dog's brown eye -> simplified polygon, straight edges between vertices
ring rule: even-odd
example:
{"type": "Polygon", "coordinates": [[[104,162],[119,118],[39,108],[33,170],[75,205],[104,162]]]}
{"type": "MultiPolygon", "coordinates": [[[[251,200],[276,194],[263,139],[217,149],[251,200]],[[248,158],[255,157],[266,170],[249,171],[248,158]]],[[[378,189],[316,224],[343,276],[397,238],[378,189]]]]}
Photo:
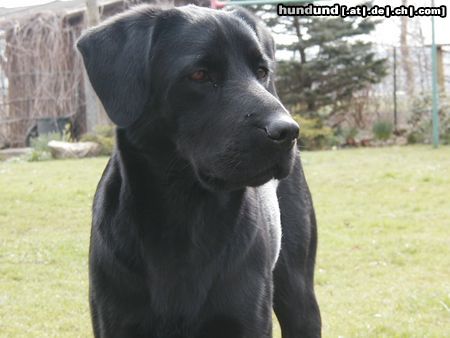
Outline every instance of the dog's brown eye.
{"type": "Polygon", "coordinates": [[[259,67],[257,71],[257,75],[256,73],[258,79],[263,80],[267,78],[268,74],[268,69],[263,67],[259,67]]]}
{"type": "Polygon", "coordinates": [[[196,71],[190,75],[190,78],[191,80],[201,82],[207,80],[208,78],[207,72],[204,70],[198,70],[196,71]]]}

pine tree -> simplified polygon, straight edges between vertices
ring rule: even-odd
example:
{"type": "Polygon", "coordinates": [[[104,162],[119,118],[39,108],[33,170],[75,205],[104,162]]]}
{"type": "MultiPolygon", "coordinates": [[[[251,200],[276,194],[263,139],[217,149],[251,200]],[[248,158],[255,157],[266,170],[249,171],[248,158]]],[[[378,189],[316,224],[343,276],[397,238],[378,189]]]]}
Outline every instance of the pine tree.
{"type": "Polygon", "coordinates": [[[275,14],[273,7],[264,6],[258,9],[259,13],[272,29],[276,33],[292,37],[292,43],[277,46],[278,50],[289,51],[293,52],[294,59],[279,61],[277,73],[277,88],[282,101],[290,108],[293,113],[301,113],[305,116],[314,118],[320,116],[328,117],[345,112],[354,93],[380,81],[386,74],[386,60],[376,56],[371,43],[361,39],[362,36],[371,32],[378,22],[371,18],[349,17],[345,18],[337,17],[280,17],[275,14]]]}

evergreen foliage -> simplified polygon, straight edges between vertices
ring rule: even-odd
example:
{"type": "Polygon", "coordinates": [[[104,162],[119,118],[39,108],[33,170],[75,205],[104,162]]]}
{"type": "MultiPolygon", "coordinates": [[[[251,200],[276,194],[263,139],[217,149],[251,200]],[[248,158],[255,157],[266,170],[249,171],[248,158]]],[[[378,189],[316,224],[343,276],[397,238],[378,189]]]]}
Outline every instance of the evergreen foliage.
{"type": "Polygon", "coordinates": [[[291,43],[277,45],[277,50],[293,52],[293,57],[289,60],[278,61],[277,80],[278,93],[281,99],[295,114],[300,113],[305,117],[326,119],[345,113],[351,101],[353,94],[371,85],[379,82],[386,74],[386,60],[377,57],[370,42],[363,41],[361,37],[372,32],[378,22],[372,18],[349,17],[345,18],[337,17],[313,17],[289,16],[279,17],[274,12],[274,8],[270,6],[263,6],[258,9],[259,13],[276,34],[280,34],[291,37],[291,43]]]}

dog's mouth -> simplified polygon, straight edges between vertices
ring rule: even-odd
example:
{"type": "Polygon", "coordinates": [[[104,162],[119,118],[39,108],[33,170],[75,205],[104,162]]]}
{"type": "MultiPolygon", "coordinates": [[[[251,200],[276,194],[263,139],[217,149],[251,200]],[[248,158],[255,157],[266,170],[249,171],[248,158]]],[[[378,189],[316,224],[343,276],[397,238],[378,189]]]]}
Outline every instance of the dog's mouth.
{"type": "MultiPolygon", "coordinates": [[[[294,160],[294,152],[292,147],[289,151],[277,154],[268,158],[252,156],[252,159],[240,159],[239,164],[230,170],[230,159],[221,157],[220,161],[212,159],[209,161],[202,161],[204,165],[194,161],[191,162],[193,168],[197,179],[202,186],[210,190],[217,191],[229,191],[241,189],[247,187],[256,187],[264,184],[273,179],[281,180],[288,176],[291,171],[294,160]]],[[[234,156],[233,161],[237,162],[234,156]]]]}
{"type": "Polygon", "coordinates": [[[233,190],[241,188],[248,186],[254,187],[259,186],[269,181],[273,178],[278,178],[281,176],[280,171],[277,167],[269,167],[259,171],[255,174],[243,175],[242,174],[237,178],[224,178],[210,174],[205,171],[198,171],[198,177],[201,184],[213,190],[233,190]]]}

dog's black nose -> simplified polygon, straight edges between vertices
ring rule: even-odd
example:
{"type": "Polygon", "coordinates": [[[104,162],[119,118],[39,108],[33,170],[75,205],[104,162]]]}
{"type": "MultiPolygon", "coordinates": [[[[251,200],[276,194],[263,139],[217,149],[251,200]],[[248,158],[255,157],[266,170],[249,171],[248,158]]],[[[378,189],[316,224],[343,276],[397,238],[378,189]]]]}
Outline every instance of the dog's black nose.
{"type": "Polygon", "coordinates": [[[268,123],[264,129],[266,133],[269,138],[276,142],[283,143],[290,143],[299,136],[299,125],[295,121],[290,118],[280,118],[278,119],[274,119],[268,123]]]}

